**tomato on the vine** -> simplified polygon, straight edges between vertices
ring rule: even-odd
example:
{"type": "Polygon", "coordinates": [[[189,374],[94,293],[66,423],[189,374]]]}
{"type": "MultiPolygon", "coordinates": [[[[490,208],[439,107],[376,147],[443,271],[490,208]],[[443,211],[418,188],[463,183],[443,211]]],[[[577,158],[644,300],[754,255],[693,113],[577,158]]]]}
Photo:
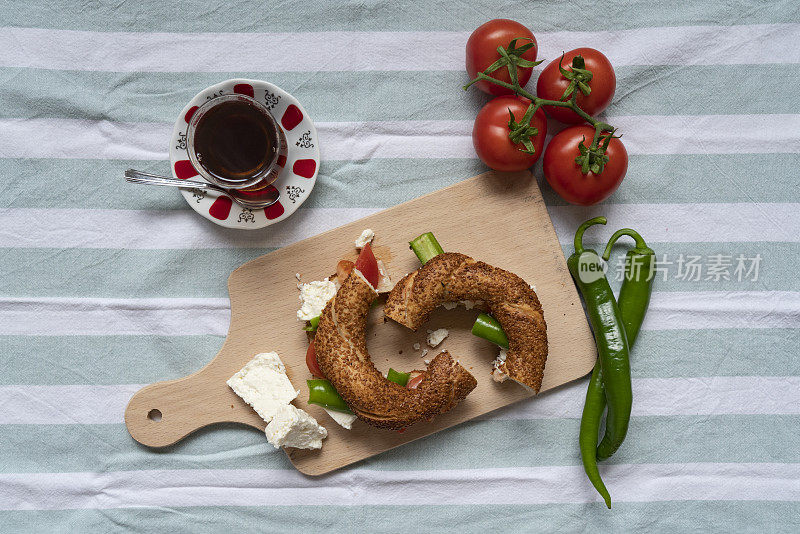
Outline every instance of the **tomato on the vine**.
{"type": "MultiPolygon", "coordinates": [[[[515,21],[507,19],[494,19],[480,26],[472,33],[467,42],[466,49],[466,68],[470,79],[474,79],[478,72],[483,72],[496,61],[501,58],[496,49],[500,46],[506,48],[513,39],[518,38],[517,48],[532,41],[535,45],[521,55],[522,59],[535,61],[537,54],[536,40],[532,32],[525,26],[515,21]]],[[[512,90],[492,83],[485,80],[479,80],[476,84],[481,91],[497,96],[514,94],[512,90]]],[[[525,86],[531,77],[532,67],[518,67],[518,81],[521,87],[525,86]]],[[[507,67],[503,67],[489,74],[494,78],[507,83],[511,83],[507,67]]]]}
{"type": "MultiPolygon", "coordinates": [[[[559,60],[564,70],[571,71],[573,59],[579,55],[584,59],[586,69],[592,72],[592,77],[588,84],[591,90],[589,95],[584,95],[580,89],[575,89],[577,106],[590,115],[594,116],[606,109],[611,102],[615,93],[616,79],[614,70],[607,57],[597,50],[590,48],[578,48],[564,54],[563,59],[557,58],[547,65],[540,74],[537,83],[537,96],[544,99],[560,101],[571,81],[563,76],[559,69],[559,60]]],[[[585,120],[568,108],[552,106],[544,106],[546,113],[551,117],[566,124],[579,124],[585,120]]]]}
{"type": "Polygon", "coordinates": [[[512,112],[515,121],[521,121],[529,106],[530,101],[521,97],[508,95],[495,98],[486,104],[480,111],[475,120],[472,134],[473,142],[477,155],[488,167],[500,171],[518,171],[530,168],[541,156],[547,130],[547,124],[546,117],[540,108],[531,118],[530,125],[538,129],[538,134],[529,138],[534,148],[534,154],[530,154],[520,151],[525,148],[522,143],[513,143],[509,137],[509,124],[512,112]]]}
{"type": "Polygon", "coordinates": [[[579,143],[583,143],[587,147],[591,145],[595,132],[594,127],[587,125],[577,125],[565,129],[552,138],[545,151],[543,162],[544,175],[551,187],[565,200],[570,203],[585,206],[596,204],[610,196],[619,186],[626,174],[628,163],[627,151],[619,138],[611,138],[606,153],[609,159],[601,173],[597,174],[590,172],[584,175],[581,168],[575,160],[580,154],[579,143]]]}

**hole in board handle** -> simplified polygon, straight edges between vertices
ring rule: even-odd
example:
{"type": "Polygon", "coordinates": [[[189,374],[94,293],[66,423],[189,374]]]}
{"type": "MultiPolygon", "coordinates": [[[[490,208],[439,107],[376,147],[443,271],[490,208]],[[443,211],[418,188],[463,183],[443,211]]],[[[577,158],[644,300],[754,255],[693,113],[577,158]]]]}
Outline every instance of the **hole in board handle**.
{"type": "Polygon", "coordinates": [[[157,409],[153,409],[148,412],[147,417],[150,420],[156,422],[160,422],[162,419],[162,413],[157,409]]]}

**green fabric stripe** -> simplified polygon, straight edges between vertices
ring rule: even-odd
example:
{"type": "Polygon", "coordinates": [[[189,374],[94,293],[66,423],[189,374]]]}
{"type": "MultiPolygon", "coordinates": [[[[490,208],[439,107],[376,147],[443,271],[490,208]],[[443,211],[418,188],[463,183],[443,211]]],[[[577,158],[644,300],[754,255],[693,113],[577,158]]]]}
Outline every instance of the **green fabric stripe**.
{"type": "MultiPolygon", "coordinates": [[[[0,365],[0,385],[26,384],[33,385],[58,385],[81,384],[106,385],[137,383],[141,384],[183,377],[201,368],[220,350],[223,337],[211,335],[193,336],[111,336],[0,336],[0,354],[5,355],[0,365]]],[[[696,330],[643,331],[632,355],[632,374],[634,378],[653,378],[723,376],[800,376],[800,359],[796,358],[796,348],[800,343],[800,329],[766,329],[744,330],[714,329],[703,331],[701,336],[696,330]],[[743,354],[747,357],[732,358],[731,354],[743,354]]]]}
{"type": "MultiPolygon", "coordinates": [[[[4,249],[0,257],[0,271],[5,274],[0,280],[0,296],[54,296],[139,298],[154,297],[227,297],[227,275],[244,263],[271,251],[271,249],[174,249],[170,250],[76,249],[4,249]]],[[[293,285],[286,290],[295,290],[293,285]]],[[[333,264],[330,271],[336,270],[333,264]]]]}
{"type": "MultiPolygon", "coordinates": [[[[795,172],[800,164],[800,154],[739,154],[734,157],[726,155],[649,155],[631,156],[626,181],[605,203],[706,203],[729,202],[784,202],[797,200],[795,172]],[[770,180],[762,180],[754,187],[754,177],[761,176],[765,168],[770,170],[770,180]],[[697,176],[708,177],[699,185],[697,176]]],[[[189,208],[178,193],[164,188],[125,184],[122,175],[125,169],[134,168],[145,171],[167,173],[169,163],[137,160],[23,159],[0,159],[0,174],[4,179],[4,186],[0,191],[0,206],[16,208],[62,208],[168,210],[189,208]],[[64,176],[71,178],[71,187],[64,189],[64,176]]],[[[314,191],[303,207],[358,207],[385,208],[442,188],[487,170],[478,159],[374,159],[358,161],[323,161],[314,191]]],[[[542,193],[548,205],[564,205],[564,203],[540,177],[542,193]]],[[[541,162],[533,168],[536,175],[542,177],[541,162]]]]}
{"type": "Polygon", "coordinates": [[[84,384],[100,385],[141,384],[180,378],[198,370],[211,360],[222,347],[225,337],[213,335],[183,336],[0,336],[0,385],[26,384],[55,385],[84,384]]]}
{"type": "Polygon", "coordinates": [[[528,505],[464,505],[374,506],[335,507],[307,505],[281,506],[107,509],[103,510],[17,511],[0,511],[0,521],[9,532],[105,532],[118,529],[130,531],[183,532],[189,529],[196,534],[227,531],[235,524],[237,532],[355,532],[368,528],[372,532],[451,532],[483,534],[516,524],[515,532],[633,532],[664,533],[687,532],[747,532],[796,533],[800,527],[799,504],[794,502],[722,501],[681,501],[679,495],[672,501],[645,503],[614,503],[612,511],[605,510],[603,503],[528,505]]]}
{"type": "MultiPolygon", "coordinates": [[[[99,249],[7,248],[0,255],[0,297],[95,297],[114,298],[179,297],[227,297],[226,276],[240,265],[270,251],[272,249],[171,249],[167,250],[99,249]]],[[[656,273],[655,291],[800,291],[800,278],[794,276],[796,258],[800,256],[800,243],[747,243],[652,243],[660,261],[666,260],[673,265],[662,264],[668,279],[663,280],[663,273],[656,273]],[[703,280],[706,276],[705,264],[699,281],[679,279],[677,262],[680,256],[702,256],[700,262],[706,264],[712,255],[729,256],[731,280],[703,280]],[[758,278],[743,276],[740,282],[734,274],[738,256],[743,256],[746,269],[759,253],[761,257],[758,278]]],[[[620,285],[625,252],[633,241],[623,241],[624,247],[616,247],[609,263],[608,277],[615,289],[620,285]]],[[[564,256],[571,254],[573,246],[563,243],[564,256]]],[[[601,248],[604,244],[593,244],[587,239],[586,244],[601,248]]]]}
{"type": "MultiPolygon", "coordinates": [[[[122,424],[108,425],[0,425],[0,437],[6,451],[0,458],[0,472],[58,472],[169,469],[293,469],[283,453],[274,449],[260,431],[239,426],[224,425],[199,431],[176,445],[155,451],[134,443],[122,424]]],[[[422,470],[561,465],[580,465],[577,443],[579,420],[573,419],[476,421],[465,423],[363,461],[358,466],[380,470],[422,470]]],[[[609,462],[618,463],[756,462],[800,462],[800,449],[788,446],[800,430],[800,416],[760,416],[633,417],[625,444],[609,462]],[[680,447],[669,447],[668,443],[681,443],[680,447]]],[[[324,417],[322,425],[336,424],[324,417]]]]}
{"type": "Polygon", "coordinates": [[[304,3],[253,5],[247,2],[199,3],[149,1],[81,4],[79,10],[71,0],[39,1],[21,3],[5,0],[0,5],[6,25],[96,31],[187,32],[405,31],[470,31],[490,19],[501,16],[512,18],[530,27],[534,32],[545,31],[620,29],[660,26],[744,24],[794,22],[795,9],[791,0],[754,5],[747,1],[709,3],[698,0],[682,2],[678,10],[674,4],[641,0],[622,3],[606,2],[602,9],[588,10],[580,3],[558,2],[538,3],[532,11],[529,3],[517,0],[470,2],[468,10],[464,4],[437,0],[428,2],[388,3],[377,0],[355,0],[331,3],[318,0],[304,3]]]}
{"type": "MultiPolygon", "coordinates": [[[[123,174],[126,168],[165,174],[169,172],[169,162],[50,159],[0,159],[0,176],[5,178],[4,188],[0,192],[0,206],[20,208],[63,208],[159,210],[190,209],[177,191],[166,188],[128,184],[124,182],[123,174]],[[75,178],[68,190],[63,187],[63,176],[75,178]]],[[[388,207],[457,182],[486,170],[478,159],[425,160],[421,159],[378,159],[362,161],[322,161],[314,192],[302,207],[364,207],[375,208],[388,207]]]]}
{"type": "MultiPolygon", "coordinates": [[[[466,92],[460,88],[468,80],[463,72],[303,72],[281,73],[250,72],[218,73],[124,73],[45,70],[23,68],[2,68],[0,78],[6,87],[0,118],[58,117],[133,122],[172,122],[179,111],[198,91],[223,79],[238,77],[269,80],[297,96],[316,121],[448,120],[473,120],[478,109],[489,97],[474,89],[466,92]],[[358,98],[345,99],[328,97],[350,88],[362,88],[358,98]]],[[[784,98],[784,88],[800,83],[800,65],[786,65],[779,69],[772,65],[701,65],[695,66],[633,66],[617,68],[617,95],[607,113],[611,115],[682,115],[796,113],[792,99],[784,98]]],[[[527,87],[535,91],[535,78],[527,87]]]]}
{"type": "Polygon", "coordinates": [[[726,329],[698,330],[641,331],[631,355],[631,371],[634,378],[659,378],[701,376],[800,376],[800,359],[796,357],[797,347],[800,343],[800,329],[754,329],[748,330],[726,329]]]}
{"type": "MultiPolygon", "coordinates": [[[[795,202],[798,198],[796,187],[796,169],[800,161],[800,154],[698,154],[684,155],[669,154],[665,155],[630,155],[626,178],[617,191],[604,202],[609,204],[672,203],[784,202],[795,202]],[[764,180],[765,173],[770,177],[764,180]]],[[[547,205],[567,205],[542,179],[540,188],[547,205]]],[[[541,158],[533,170],[537,177],[543,177],[541,158]]]]}

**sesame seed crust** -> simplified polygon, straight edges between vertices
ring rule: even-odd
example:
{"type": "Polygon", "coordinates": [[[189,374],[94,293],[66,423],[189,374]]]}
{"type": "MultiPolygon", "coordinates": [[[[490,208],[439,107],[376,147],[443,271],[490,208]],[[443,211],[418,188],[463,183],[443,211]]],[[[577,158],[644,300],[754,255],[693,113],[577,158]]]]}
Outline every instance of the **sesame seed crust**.
{"type": "Polygon", "coordinates": [[[482,300],[489,311],[501,324],[509,340],[505,369],[510,378],[531,388],[537,393],[540,389],[548,352],[546,325],[542,308],[535,291],[521,278],[513,273],[457,253],[443,253],[432,258],[424,266],[401,279],[388,296],[384,309],[386,316],[414,331],[427,321],[432,311],[443,302],[466,300],[482,300]]]}

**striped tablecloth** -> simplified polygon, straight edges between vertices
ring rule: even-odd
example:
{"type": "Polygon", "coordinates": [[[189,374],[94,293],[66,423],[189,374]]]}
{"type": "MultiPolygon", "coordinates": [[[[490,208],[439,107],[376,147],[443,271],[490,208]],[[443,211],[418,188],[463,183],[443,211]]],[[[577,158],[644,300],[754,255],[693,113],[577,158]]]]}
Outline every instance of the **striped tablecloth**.
{"type": "Polygon", "coordinates": [[[0,531],[325,531],[372,530],[693,531],[798,531],[800,527],[800,314],[798,184],[800,164],[800,5],[796,2],[540,2],[425,2],[418,5],[377,0],[282,2],[96,2],[0,1],[0,177],[0,531]],[[634,412],[628,441],[602,470],[616,505],[608,512],[582,474],[577,447],[578,422],[586,380],[487,418],[456,427],[323,478],[304,478],[256,431],[234,426],[205,430],[166,451],[148,450],[132,442],[121,419],[127,400],[141,384],[183,376],[202,366],[221,347],[229,316],[225,279],[233,268],[268,251],[484,171],[470,144],[471,122],[486,97],[462,90],[464,42],[475,26],[502,15],[531,26],[540,43],[541,59],[582,45],[603,50],[616,68],[619,85],[607,119],[620,128],[631,159],[626,181],[606,203],[589,209],[568,206],[543,184],[547,205],[565,249],[579,220],[604,213],[613,225],[639,228],[662,260],[652,306],[633,357],[634,412]],[[316,190],[301,210],[282,224],[254,233],[223,230],[194,214],[175,191],[122,184],[122,171],[128,167],[164,173],[172,120],[192,94],[231,76],[270,80],[297,96],[318,124],[323,159],[316,190]]]}

